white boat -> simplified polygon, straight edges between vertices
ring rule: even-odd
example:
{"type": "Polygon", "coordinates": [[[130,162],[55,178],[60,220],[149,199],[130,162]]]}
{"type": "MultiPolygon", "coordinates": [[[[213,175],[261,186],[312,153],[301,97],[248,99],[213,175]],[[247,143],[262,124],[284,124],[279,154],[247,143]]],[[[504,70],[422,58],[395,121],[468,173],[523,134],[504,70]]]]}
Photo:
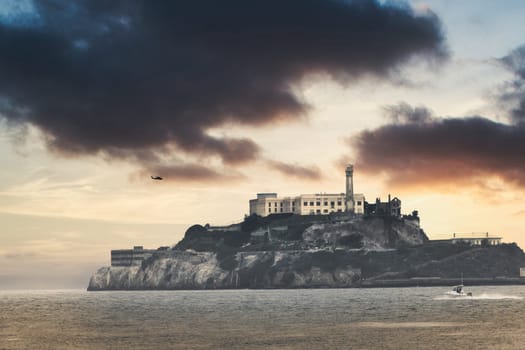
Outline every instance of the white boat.
{"type": "Polygon", "coordinates": [[[465,292],[463,289],[464,285],[461,284],[453,287],[452,289],[453,290],[446,293],[448,296],[459,297],[472,297],[472,293],[470,292],[465,292]]]}

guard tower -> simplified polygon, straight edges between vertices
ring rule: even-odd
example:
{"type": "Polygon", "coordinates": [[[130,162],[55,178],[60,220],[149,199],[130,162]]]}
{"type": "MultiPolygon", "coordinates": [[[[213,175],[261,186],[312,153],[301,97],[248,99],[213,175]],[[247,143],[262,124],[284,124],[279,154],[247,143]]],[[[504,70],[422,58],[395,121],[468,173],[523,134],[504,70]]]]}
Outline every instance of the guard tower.
{"type": "Polygon", "coordinates": [[[353,166],[354,165],[350,164],[346,167],[346,212],[349,212],[354,213],[354,201],[353,180],[353,166]]]}

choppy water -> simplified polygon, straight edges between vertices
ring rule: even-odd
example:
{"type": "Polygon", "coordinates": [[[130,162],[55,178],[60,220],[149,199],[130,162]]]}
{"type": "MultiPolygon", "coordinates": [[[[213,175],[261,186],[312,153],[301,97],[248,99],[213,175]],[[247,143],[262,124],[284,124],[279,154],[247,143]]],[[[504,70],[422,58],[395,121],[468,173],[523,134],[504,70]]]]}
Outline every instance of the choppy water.
{"type": "Polygon", "coordinates": [[[342,289],[286,290],[177,291],[113,292],[57,291],[0,291],[0,349],[283,349],[525,349],[525,286],[471,287],[474,297],[466,299],[455,299],[442,296],[449,288],[342,289]]]}

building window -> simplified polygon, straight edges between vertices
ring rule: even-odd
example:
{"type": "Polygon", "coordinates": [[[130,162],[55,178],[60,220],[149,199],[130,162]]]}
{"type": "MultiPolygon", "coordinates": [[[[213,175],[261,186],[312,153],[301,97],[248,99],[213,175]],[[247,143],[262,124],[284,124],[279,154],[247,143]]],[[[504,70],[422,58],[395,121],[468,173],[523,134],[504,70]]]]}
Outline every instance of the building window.
{"type": "Polygon", "coordinates": [[[324,209],[323,211],[324,213],[328,213],[328,209],[324,209]]]}
{"type": "Polygon", "coordinates": [[[318,200],[316,203],[316,206],[320,206],[321,204],[320,200],[319,202],[318,200]]]}
{"type": "Polygon", "coordinates": [[[320,208],[319,210],[318,208],[316,211],[317,214],[320,214],[321,212],[320,208]]]}
{"type": "Polygon", "coordinates": [[[328,202],[326,200],[324,203],[324,206],[328,206],[328,202]]]}
{"type": "Polygon", "coordinates": [[[360,206],[361,205],[361,201],[357,201],[357,205],[360,206]]]}
{"type": "Polygon", "coordinates": [[[332,208],[335,206],[335,202],[333,201],[331,201],[330,204],[332,208]]]}
{"type": "Polygon", "coordinates": [[[281,202],[280,205],[280,207],[283,207],[283,202],[281,202]]]}
{"type": "Polygon", "coordinates": [[[314,204],[314,202],[312,200],[310,203],[310,206],[313,206],[314,204]]]}
{"type": "Polygon", "coordinates": [[[269,201],[268,206],[271,207],[271,202],[270,203],[269,201]]]}
{"type": "Polygon", "coordinates": [[[277,202],[274,202],[274,206],[277,207],[277,202]]]}
{"type": "Polygon", "coordinates": [[[270,209],[269,207],[268,212],[271,213],[271,208],[270,209]]]}
{"type": "Polygon", "coordinates": [[[282,213],[283,212],[283,208],[280,208],[280,212],[282,213]]]}
{"type": "Polygon", "coordinates": [[[339,206],[343,205],[341,203],[343,202],[339,201],[337,203],[338,207],[339,206]]]}
{"type": "Polygon", "coordinates": [[[340,209],[338,209],[337,212],[342,212],[342,210],[340,209]]]}
{"type": "Polygon", "coordinates": [[[308,206],[308,202],[303,202],[304,207],[305,206],[308,206]]]}

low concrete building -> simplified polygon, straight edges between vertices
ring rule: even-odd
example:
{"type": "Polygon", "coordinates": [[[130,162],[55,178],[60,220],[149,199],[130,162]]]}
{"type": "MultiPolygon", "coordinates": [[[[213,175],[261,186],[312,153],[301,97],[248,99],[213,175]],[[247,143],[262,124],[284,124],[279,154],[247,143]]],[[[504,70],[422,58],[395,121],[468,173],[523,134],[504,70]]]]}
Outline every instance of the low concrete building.
{"type": "Polygon", "coordinates": [[[451,238],[445,239],[434,239],[430,242],[434,243],[444,242],[457,244],[462,243],[466,243],[472,245],[497,245],[501,244],[502,237],[495,236],[491,235],[487,232],[474,232],[470,233],[453,233],[451,238]]]}
{"type": "Polygon", "coordinates": [[[154,249],[144,249],[143,246],[134,246],[133,249],[127,249],[111,250],[111,266],[141,266],[142,262],[154,254],[158,250],[154,249]]]}
{"type": "Polygon", "coordinates": [[[500,245],[502,237],[491,236],[488,232],[481,233],[477,232],[472,233],[453,233],[452,240],[451,238],[452,243],[468,243],[472,245],[481,245],[485,244],[490,245],[500,245]]]}

